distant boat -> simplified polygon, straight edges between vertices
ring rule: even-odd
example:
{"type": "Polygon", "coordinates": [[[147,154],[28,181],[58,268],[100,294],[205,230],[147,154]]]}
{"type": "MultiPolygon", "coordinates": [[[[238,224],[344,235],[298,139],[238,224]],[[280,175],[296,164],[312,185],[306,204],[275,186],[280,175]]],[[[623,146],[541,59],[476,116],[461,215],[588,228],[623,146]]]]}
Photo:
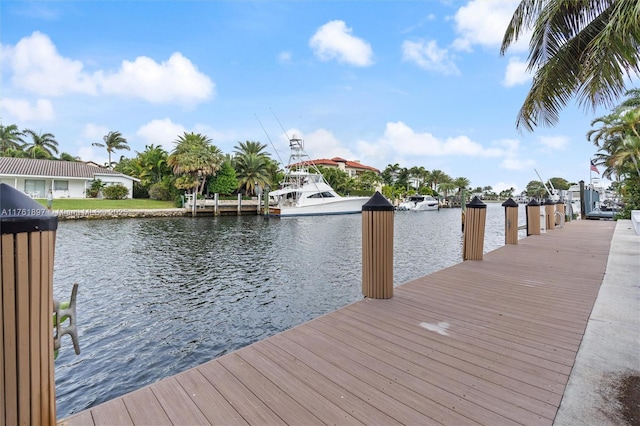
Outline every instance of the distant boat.
{"type": "Polygon", "coordinates": [[[344,197],[339,195],[326,181],[320,172],[307,155],[304,150],[303,140],[295,137],[289,140],[291,152],[287,171],[279,189],[269,192],[269,215],[278,217],[316,215],[354,214],[361,213],[363,204],[368,201],[371,197],[344,197]]]}
{"type": "Polygon", "coordinates": [[[397,210],[412,211],[429,211],[438,210],[439,206],[438,200],[433,197],[429,195],[413,195],[406,198],[397,208],[397,210]]]}

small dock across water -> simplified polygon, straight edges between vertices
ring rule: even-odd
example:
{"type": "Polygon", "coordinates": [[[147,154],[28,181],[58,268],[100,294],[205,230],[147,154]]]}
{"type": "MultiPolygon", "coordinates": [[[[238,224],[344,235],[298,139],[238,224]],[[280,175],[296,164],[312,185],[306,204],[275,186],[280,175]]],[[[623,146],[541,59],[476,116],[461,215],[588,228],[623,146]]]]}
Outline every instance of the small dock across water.
{"type": "Polygon", "coordinates": [[[553,424],[606,269],[615,221],[576,221],[546,233],[528,238],[485,254],[483,261],[467,261],[396,287],[393,298],[385,300],[366,299],[146,387],[61,420],[59,425],[86,425],[305,424],[350,424],[549,425],[553,424]]]}

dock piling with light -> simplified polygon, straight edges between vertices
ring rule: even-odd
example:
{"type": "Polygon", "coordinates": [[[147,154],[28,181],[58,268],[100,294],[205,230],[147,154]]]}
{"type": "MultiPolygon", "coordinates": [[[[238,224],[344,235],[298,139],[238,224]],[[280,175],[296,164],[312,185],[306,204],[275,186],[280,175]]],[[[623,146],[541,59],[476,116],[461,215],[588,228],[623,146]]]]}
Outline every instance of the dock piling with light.
{"type": "Polygon", "coordinates": [[[0,316],[2,320],[0,331],[0,425],[56,425],[56,409],[54,367],[54,341],[52,333],[53,304],[53,281],[55,238],[59,218],[23,193],[3,183],[0,187],[0,204],[2,208],[0,219],[1,244],[0,249],[1,266],[0,273],[0,316]]]}
{"type": "Polygon", "coordinates": [[[463,260],[483,260],[483,255],[484,240],[486,217],[486,204],[481,201],[476,195],[471,202],[466,205],[466,212],[463,242],[463,260]]]}
{"type": "Polygon", "coordinates": [[[362,207],[362,292],[365,297],[379,299],[390,299],[393,295],[393,268],[394,224],[394,206],[381,194],[377,191],[362,207]]]}
{"type": "Polygon", "coordinates": [[[547,199],[544,204],[545,211],[546,217],[546,224],[545,228],[549,230],[555,230],[555,214],[556,204],[552,199],[547,199]]]}
{"type": "Polygon", "coordinates": [[[541,231],[540,210],[541,212],[540,204],[536,200],[532,199],[527,205],[526,209],[527,227],[527,236],[534,235],[541,235],[541,231]]]}
{"type": "Polygon", "coordinates": [[[518,203],[511,198],[510,198],[501,204],[505,209],[505,244],[518,244],[518,203]]]}

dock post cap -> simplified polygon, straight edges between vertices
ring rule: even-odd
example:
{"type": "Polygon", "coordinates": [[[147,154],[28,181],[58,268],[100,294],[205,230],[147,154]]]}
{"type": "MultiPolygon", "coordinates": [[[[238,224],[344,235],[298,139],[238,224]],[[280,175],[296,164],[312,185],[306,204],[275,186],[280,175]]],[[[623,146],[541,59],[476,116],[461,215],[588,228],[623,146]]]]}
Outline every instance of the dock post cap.
{"type": "Polygon", "coordinates": [[[378,191],[362,206],[362,211],[393,211],[394,209],[393,205],[378,191]]]}
{"type": "Polygon", "coordinates": [[[508,198],[505,202],[502,203],[502,206],[505,207],[518,207],[518,203],[513,200],[512,198],[508,198]]]}
{"type": "Polygon", "coordinates": [[[566,204],[563,202],[565,201],[559,200],[555,203],[556,205],[561,204],[566,204]]]}
{"type": "Polygon", "coordinates": [[[544,205],[554,205],[557,203],[555,202],[554,201],[550,199],[546,199],[544,203],[544,205]]]}
{"type": "Polygon", "coordinates": [[[526,205],[529,206],[540,206],[540,202],[539,204],[535,199],[533,199],[526,205]]]}
{"type": "Polygon", "coordinates": [[[5,183],[0,183],[0,234],[14,234],[27,232],[54,231],[57,229],[58,221],[58,217],[49,212],[46,208],[35,201],[22,192],[5,183]]]}
{"type": "Polygon", "coordinates": [[[470,203],[466,204],[466,207],[469,208],[486,208],[487,205],[480,200],[477,196],[474,196],[470,203]]]}

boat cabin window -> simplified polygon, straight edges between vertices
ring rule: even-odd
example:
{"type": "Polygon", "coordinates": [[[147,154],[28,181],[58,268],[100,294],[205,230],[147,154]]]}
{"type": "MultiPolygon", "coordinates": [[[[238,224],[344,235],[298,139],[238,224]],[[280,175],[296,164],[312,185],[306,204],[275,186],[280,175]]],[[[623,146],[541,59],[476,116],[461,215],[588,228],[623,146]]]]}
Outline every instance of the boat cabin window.
{"type": "Polygon", "coordinates": [[[324,192],[320,193],[316,193],[309,196],[308,198],[325,198],[334,197],[334,195],[329,192],[324,192]]]}

